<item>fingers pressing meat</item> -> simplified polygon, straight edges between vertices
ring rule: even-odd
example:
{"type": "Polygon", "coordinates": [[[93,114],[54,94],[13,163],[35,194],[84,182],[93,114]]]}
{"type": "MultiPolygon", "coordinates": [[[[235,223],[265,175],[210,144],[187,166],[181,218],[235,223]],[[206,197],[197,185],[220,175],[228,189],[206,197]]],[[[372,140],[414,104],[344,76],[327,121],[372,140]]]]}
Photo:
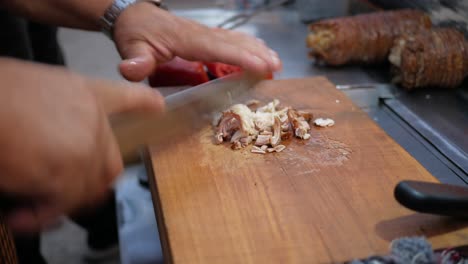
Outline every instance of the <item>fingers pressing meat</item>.
{"type": "Polygon", "coordinates": [[[389,58],[392,65],[392,72],[394,76],[394,82],[399,83],[408,90],[428,86],[437,87],[452,88],[460,85],[468,74],[468,44],[463,34],[454,29],[448,28],[438,28],[428,31],[419,33],[415,35],[405,35],[395,40],[395,45],[392,49],[389,58]]]}
{"type": "Polygon", "coordinates": [[[307,45],[311,50],[310,55],[316,59],[324,62],[330,65],[341,65],[349,63],[376,63],[385,61],[394,42],[395,38],[403,34],[413,34],[431,28],[432,25],[429,16],[423,12],[415,10],[401,10],[399,11],[393,11],[379,12],[348,17],[324,20],[309,25],[310,32],[307,39],[307,45]]]}

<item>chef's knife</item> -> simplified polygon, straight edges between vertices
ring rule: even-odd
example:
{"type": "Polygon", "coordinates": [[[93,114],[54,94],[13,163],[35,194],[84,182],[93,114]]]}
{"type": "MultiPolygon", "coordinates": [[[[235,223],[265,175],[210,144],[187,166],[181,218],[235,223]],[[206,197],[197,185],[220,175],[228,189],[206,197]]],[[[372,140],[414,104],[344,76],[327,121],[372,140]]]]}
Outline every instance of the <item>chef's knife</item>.
{"type": "Polygon", "coordinates": [[[120,115],[111,119],[111,124],[122,154],[123,159],[125,163],[129,163],[137,161],[139,157],[139,151],[142,146],[151,144],[162,148],[168,146],[172,143],[187,139],[198,130],[210,124],[214,114],[227,108],[240,100],[247,95],[250,90],[256,86],[263,78],[253,74],[243,73],[237,73],[199,85],[166,97],[166,111],[163,115],[145,114],[130,114],[120,115]]]}

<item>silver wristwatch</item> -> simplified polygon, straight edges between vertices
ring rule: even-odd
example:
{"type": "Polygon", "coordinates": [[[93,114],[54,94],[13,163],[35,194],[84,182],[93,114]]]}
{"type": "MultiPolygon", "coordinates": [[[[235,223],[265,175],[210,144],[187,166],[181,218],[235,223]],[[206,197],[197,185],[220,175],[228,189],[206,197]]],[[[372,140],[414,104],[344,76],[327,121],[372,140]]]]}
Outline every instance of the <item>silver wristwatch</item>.
{"type": "Polygon", "coordinates": [[[104,14],[100,19],[101,29],[106,35],[112,38],[114,25],[117,19],[122,12],[128,7],[138,2],[149,2],[154,4],[158,7],[162,7],[162,0],[114,0],[112,4],[106,10],[104,14]]]}

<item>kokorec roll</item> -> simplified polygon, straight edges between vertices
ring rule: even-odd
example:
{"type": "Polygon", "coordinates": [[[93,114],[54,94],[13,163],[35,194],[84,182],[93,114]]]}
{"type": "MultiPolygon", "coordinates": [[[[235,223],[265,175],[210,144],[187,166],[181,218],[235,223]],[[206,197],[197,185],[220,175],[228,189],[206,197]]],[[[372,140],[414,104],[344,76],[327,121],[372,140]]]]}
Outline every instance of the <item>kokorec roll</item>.
{"type": "Polygon", "coordinates": [[[330,65],[341,65],[349,63],[378,63],[385,62],[396,38],[403,34],[414,34],[431,28],[432,24],[428,15],[421,11],[405,9],[406,10],[380,12],[333,19],[329,19],[317,22],[309,25],[310,32],[307,39],[307,45],[311,50],[310,55],[316,59],[324,62],[330,65]]]}
{"type": "Polygon", "coordinates": [[[392,65],[392,72],[394,76],[394,82],[399,83],[404,87],[409,90],[422,87],[434,87],[453,88],[461,84],[468,74],[468,44],[463,34],[455,29],[449,28],[434,28],[434,29],[414,35],[405,35],[395,40],[395,45],[392,49],[389,58],[392,65]]]}

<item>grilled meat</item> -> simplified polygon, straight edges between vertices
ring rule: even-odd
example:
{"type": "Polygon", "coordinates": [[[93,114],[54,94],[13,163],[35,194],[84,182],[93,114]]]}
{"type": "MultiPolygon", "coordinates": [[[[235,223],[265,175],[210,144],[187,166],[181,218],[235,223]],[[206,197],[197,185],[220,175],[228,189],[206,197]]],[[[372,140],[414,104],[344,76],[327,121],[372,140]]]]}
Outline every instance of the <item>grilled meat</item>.
{"type": "Polygon", "coordinates": [[[341,65],[351,63],[380,63],[386,60],[396,38],[403,34],[414,34],[431,28],[432,24],[428,15],[421,11],[405,9],[407,10],[378,12],[347,17],[323,20],[309,25],[310,33],[307,39],[307,45],[311,50],[310,55],[316,59],[324,62],[330,65],[341,65]]]}
{"type": "Polygon", "coordinates": [[[392,67],[392,72],[394,76],[394,82],[399,83],[404,87],[409,90],[427,86],[434,87],[453,88],[461,84],[468,74],[468,43],[465,39],[463,34],[454,29],[448,28],[434,28],[434,29],[414,35],[406,35],[402,36],[396,40],[389,57],[392,67]]]}

